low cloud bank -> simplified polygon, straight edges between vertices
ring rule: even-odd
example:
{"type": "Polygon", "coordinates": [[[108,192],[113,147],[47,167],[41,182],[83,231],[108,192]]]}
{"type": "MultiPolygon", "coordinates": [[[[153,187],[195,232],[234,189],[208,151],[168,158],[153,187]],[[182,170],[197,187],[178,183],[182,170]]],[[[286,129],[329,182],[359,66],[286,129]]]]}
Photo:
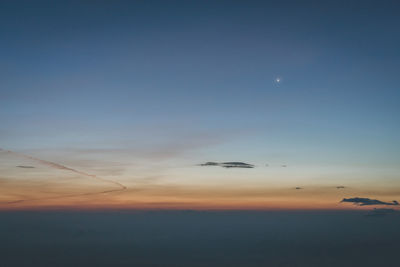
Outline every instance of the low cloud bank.
{"type": "Polygon", "coordinates": [[[370,211],[365,215],[368,216],[372,216],[374,217],[379,216],[383,216],[398,213],[398,210],[387,208],[374,208],[374,209],[370,211]]]}

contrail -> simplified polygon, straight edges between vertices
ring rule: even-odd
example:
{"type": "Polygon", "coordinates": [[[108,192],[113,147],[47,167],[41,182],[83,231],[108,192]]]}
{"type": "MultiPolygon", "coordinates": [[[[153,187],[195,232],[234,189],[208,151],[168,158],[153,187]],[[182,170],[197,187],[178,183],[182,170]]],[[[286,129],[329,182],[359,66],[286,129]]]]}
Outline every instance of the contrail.
{"type": "MultiPolygon", "coordinates": [[[[116,189],[108,190],[100,192],[87,193],[75,194],[61,196],[42,198],[30,199],[20,200],[5,202],[5,204],[10,204],[23,202],[28,201],[42,200],[55,199],[71,197],[82,196],[101,194],[123,191],[127,189],[126,186],[116,181],[99,177],[98,176],[81,171],[71,168],[65,166],[57,163],[40,159],[27,155],[15,152],[8,150],[5,152],[11,153],[18,156],[30,159],[53,168],[69,171],[85,176],[104,182],[111,183],[118,186],[120,188],[116,189]]],[[[0,151],[4,151],[4,150],[0,148],[0,151]]]]}
{"type": "Polygon", "coordinates": [[[115,190],[108,190],[99,192],[85,193],[78,194],[64,195],[51,197],[39,198],[24,199],[0,203],[1,204],[14,204],[29,201],[46,200],[50,200],[57,199],[74,197],[81,196],[88,196],[92,195],[103,194],[113,192],[126,190],[124,189],[117,189],[115,190]]]}

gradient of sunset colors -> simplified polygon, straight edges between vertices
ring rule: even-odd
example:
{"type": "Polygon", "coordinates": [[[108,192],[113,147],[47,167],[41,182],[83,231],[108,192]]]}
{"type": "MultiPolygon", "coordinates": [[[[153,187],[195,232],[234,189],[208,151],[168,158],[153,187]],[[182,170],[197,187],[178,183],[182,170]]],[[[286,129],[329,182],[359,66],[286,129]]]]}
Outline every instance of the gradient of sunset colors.
{"type": "Polygon", "coordinates": [[[157,1],[86,1],[27,2],[23,4],[11,2],[0,4],[0,149],[0,210],[29,209],[258,209],[262,210],[323,209],[372,209],[339,202],[344,198],[363,197],[385,201],[400,200],[400,49],[400,21],[395,2],[360,1],[319,1],[270,3],[263,1],[249,1],[246,5],[231,1],[175,1],[166,3],[157,1]],[[198,165],[209,161],[222,162],[236,161],[254,164],[254,168],[227,168],[198,165]]]}

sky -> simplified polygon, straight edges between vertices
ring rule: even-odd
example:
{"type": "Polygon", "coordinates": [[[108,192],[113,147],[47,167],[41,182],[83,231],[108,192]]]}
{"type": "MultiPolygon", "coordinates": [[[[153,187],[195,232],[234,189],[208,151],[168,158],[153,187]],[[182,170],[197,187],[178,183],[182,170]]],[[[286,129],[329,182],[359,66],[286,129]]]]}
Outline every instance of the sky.
{"type": "Polygon", "coordinates": [[[48,208],[55,207],[81,208],[232,209],[357,209],[371,208],[340,202],[343,198],[364,197],[389,203],[400,198],[400,74],[400,28],[399,4],[393,1],[262,1],[45,1],[1,1],[0,6],[0,139],[0,209],[48,208]],[[255,168],[226,168],[219,166],[199,166],[206,162],[241,162],[253,164],[255,168]]]}

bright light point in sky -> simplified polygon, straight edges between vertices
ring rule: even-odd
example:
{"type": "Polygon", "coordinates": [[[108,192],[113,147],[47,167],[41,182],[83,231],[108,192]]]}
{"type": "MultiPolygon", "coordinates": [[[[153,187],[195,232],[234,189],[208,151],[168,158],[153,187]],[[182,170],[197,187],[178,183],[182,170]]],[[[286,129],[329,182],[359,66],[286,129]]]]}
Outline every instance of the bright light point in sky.
{"type": "Polygon", "coordinates": [[[275,80],[276,83],[281,83],[282,79],[279,77],[278,76],[275,80]]]}

